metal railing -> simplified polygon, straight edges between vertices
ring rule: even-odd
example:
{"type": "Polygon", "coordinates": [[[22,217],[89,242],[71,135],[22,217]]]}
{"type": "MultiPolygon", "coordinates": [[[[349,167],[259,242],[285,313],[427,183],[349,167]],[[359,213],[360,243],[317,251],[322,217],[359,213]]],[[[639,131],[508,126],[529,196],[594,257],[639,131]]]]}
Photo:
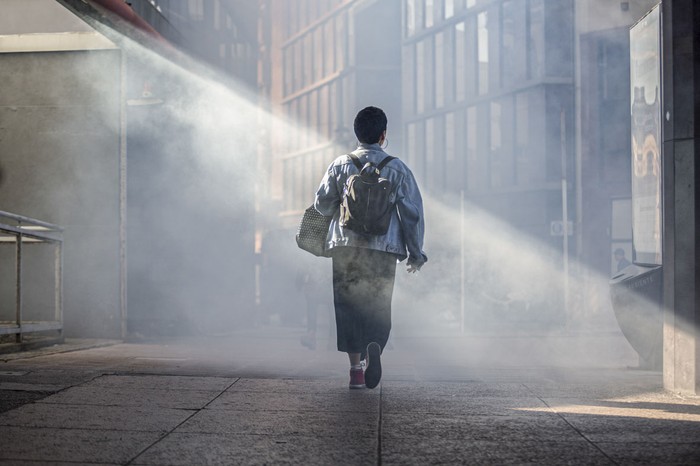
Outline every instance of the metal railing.
{"type": "Polygon", "coordinates": [[[63,249],[63,229],[59,226],[11,213],[0,211],[0,248],[11,245],[15,247],[15,319],[7,320],[0,317],[0,335],[16,335],[16,343],[22,343],[24,334],[37,332],[56,331],[61,339],[63,330],[63,294],[62,271],[63,249]],[[25,320],[25,313],[23,295],[23,254],[25,248],[42,244],[51,244],[54,249],[54,297],[54,320],[25,320]]]}

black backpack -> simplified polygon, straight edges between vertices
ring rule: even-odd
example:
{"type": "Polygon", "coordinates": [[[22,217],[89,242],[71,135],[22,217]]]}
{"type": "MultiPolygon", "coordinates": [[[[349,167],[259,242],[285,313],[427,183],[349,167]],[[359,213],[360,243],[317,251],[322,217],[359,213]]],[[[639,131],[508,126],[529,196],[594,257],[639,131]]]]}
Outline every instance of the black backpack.
{"type": "Polygon", "coordinates": [[[351,175],[346,181],[341,200],[339,220],[341,227],[349,229],[358,233],[372,235],[384,235],[388,230],[395,203],[395,198],[393,194],[393,186],[389,180],[380,176],[382,169],[395,157],[387,156],[376,166],[369,161],[363,166],[357,156],[351,153],[349,157],[361,173],[351,175]]]}

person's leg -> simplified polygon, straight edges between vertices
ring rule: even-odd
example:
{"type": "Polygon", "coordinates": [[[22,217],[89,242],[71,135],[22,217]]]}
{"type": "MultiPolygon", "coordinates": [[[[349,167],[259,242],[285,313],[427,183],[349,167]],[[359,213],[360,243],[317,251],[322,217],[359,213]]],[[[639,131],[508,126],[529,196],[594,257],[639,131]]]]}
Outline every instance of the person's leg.
{"type": "Polygon", "coordinates": [[[353,367],[360,366],[361,362],[360,355],[360,353],[348,353],[350,364],[353,367]]]}
{"type": "Polygon", "coordinates": [[[362,298],[358,285],[358,272],[355,261],[355,254],[356,248],[338,248],[333,257],[333,284],[335,315],[337,336],[337,347],[338,351],[349,353],[360,353],[364,351],[363,324],[360,313],[362,298]]]}
{"type": "Polygon", "coordinates": [[[368,309],[369,313],[367,318],[364,322],[365,326],[363,330],[367,344],[374,342],[378,343],[383,351],[388,341],[392,325],[391,306],[395,280],[396,262],[396,256],[389,254],[380,254],[372,259],[374,274],[371,285],[372,307],[368,309]]]}
{"type": "Polygon", "coordinates": [[[396,262],[396,256],[378,251],[368,251],[366,264],[367,268],[364,273],[367,278],[367,284],[368,306],[364,309],[363,332],[366,342],[367,366],[365,374],[366,387],[372,388],[377,386],[381,378],[382,372],[380,356],[388,341],[391,329],[391,303],[395,278],[396,262]]]}
{"type": "Polygon", "coordinates": [[[357,286],[358,281],[354,258],[354,248],[341,248],[333,254],[333,285],[337,335],[337,347],[339,351],[348,353],[350,365],[350,388],[365,388],[364,374],[360,362],[363,341],[362,334],[362,322],[358,311],[359,297],[357,286]]]}

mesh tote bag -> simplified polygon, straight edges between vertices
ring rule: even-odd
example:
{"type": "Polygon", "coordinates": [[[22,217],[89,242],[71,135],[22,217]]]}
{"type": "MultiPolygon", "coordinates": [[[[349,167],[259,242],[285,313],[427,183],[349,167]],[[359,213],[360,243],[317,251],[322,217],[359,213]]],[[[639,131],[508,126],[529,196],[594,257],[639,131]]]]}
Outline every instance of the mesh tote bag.
{"type": "Polygon", "coordinates": [[[316,256],[324,257],[328,257],[325,245],[329,227],[332,217],[326,217],[320,214],[313,205],[306,209],[301,220],[296,236],[296,240],[298,247],[316,256]]]}

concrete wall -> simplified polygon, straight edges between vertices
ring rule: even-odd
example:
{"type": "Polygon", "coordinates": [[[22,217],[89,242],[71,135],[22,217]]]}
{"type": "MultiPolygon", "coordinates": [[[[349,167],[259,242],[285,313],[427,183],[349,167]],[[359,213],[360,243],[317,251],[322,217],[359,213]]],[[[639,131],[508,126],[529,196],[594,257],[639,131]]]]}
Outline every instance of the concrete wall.
{"type": "MultiPolygon", "coordinates": [[[[65,226],[64,273],[64,316],[66,336],[118,337],[120,333],[119,290],[119,232],[120,68],[121,52],[117,50],[0,54],[0,142],[0,209],[65,226]]],[[[25,277],[29,291],[35,284],[31,280],[47,280],[27,273],[25,277]]],[[[2,277],[9,276],[7,256],[2,255],[2,277]]],[[[0,302],[15,302],[4,287],[0,302]]]]}
{"type": "Polygon", "coordinates": [[[697,267],[700,250],[698,230],[698,207],[700,199],[700,171],[697,162],[700,156],[700,22],[700,4],[690,0],[663,0],[662,5],[662,57],[663,171],[664,176],[663,185],[664,231],[663,246],[664,300],[664,353],[663,368],[665,388],[676,392],[700,394],[700,309],[698,297],[700,274],[697,267]]]}

